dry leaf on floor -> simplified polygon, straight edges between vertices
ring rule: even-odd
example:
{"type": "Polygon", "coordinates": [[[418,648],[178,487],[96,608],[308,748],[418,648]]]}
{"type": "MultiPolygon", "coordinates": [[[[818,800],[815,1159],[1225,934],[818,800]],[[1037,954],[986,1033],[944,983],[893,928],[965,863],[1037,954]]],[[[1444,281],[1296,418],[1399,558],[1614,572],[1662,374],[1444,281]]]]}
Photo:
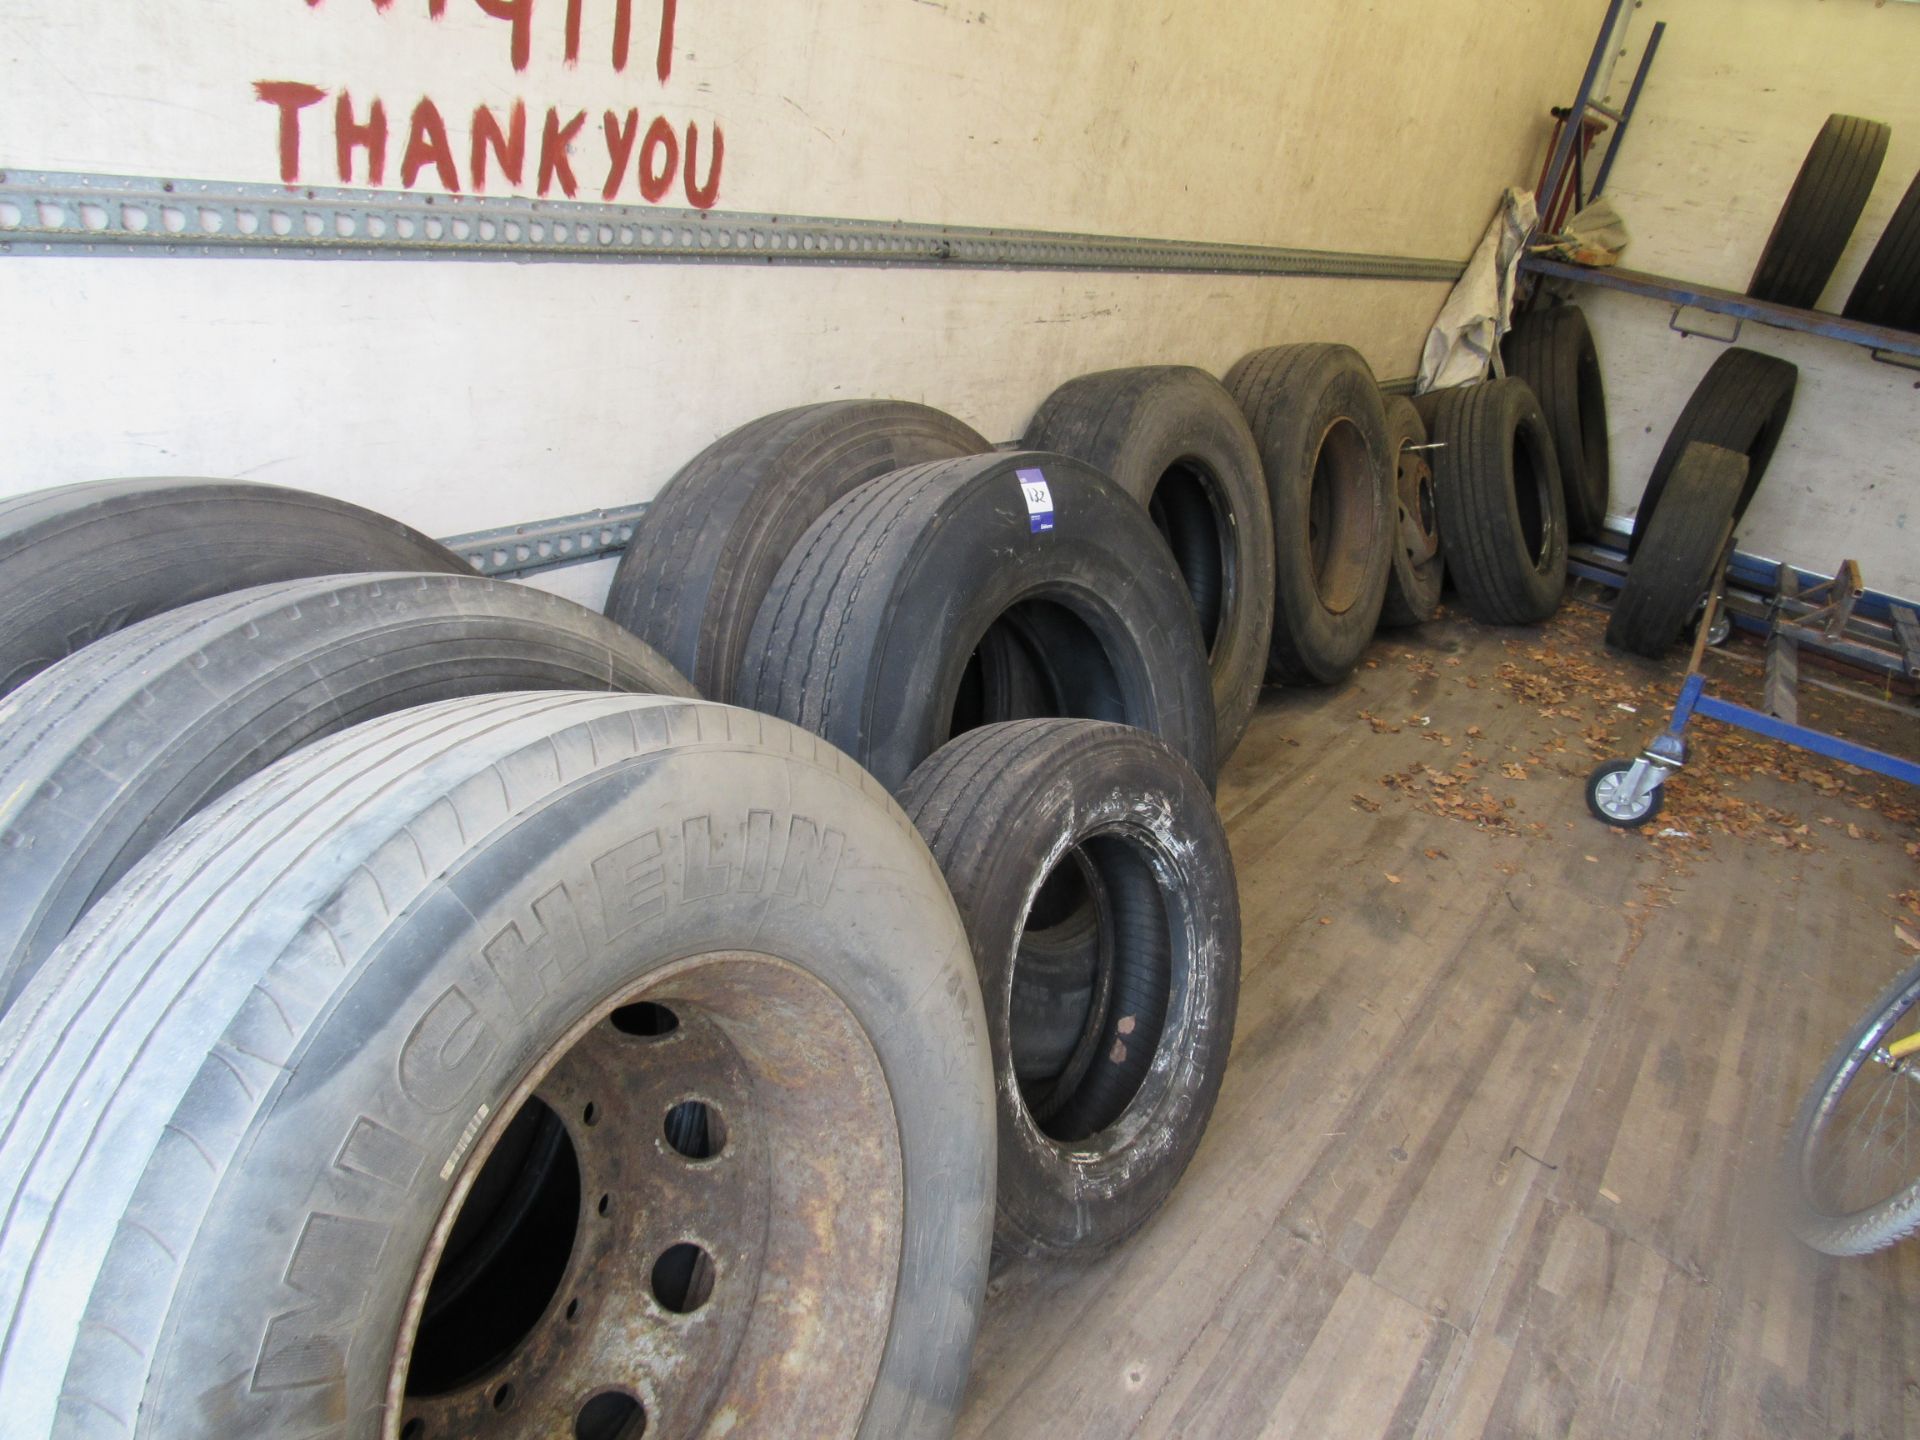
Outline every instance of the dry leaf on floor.
{"type": "MultiPolygon", "coordinates": [[[[1392,873],[1382,872],[1386,880],[1392,884],[1397,884],[1401,883],[1401,877],[1392,873]]],[[[1915,947],[1920,949],[1920,946],[1915,947]]]]}

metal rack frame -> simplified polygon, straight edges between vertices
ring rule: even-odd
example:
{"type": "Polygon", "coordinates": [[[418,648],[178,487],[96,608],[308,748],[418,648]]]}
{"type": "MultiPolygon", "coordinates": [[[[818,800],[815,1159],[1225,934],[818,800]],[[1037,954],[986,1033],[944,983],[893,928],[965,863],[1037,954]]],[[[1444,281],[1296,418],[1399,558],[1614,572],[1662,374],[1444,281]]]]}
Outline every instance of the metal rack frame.
{"type": "Polygon", "coordinates": [[[1865,591],[1857,563],[1847,559],[1832,578],[1802,591],[1791,567],[1779,566],[1779,588],[1769,615],[1764,711],[1708,694],[1702,663],[1724,596],[1733,543],[1728,535],[1708,593],[1680,691],[1667,726],[1630,762],[1604,762],[1587,780],[1588,808],[1602,822],[1621,828],[1638,828],[1659,811],[1662,787],[1688,760],[1687,726],[1695,716],[1703,716],[1909,784],[1920,785],[1920,763],[1800,724],[1797,713],[1798,657],[1803,646],[1909,677],[1920,677],[1920,621],[1909,608],[1890,605],[1888,625],[1879,627],[1891,640],[1883,647],[1855,611],[1865,591]]]}

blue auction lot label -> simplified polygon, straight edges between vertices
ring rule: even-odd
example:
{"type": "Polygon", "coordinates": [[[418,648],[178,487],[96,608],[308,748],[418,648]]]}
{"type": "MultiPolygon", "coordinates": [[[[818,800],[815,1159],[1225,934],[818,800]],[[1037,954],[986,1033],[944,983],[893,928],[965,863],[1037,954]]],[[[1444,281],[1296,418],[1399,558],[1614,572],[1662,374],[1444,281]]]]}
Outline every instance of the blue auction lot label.
{"type": "Polygon", "coordinates": [[[1055,523],[1054,502],[1043,471],[1037,468],[1023,468],[1016,471],[1029,517],[1031,534],[1053,530],[1055,523]]]}

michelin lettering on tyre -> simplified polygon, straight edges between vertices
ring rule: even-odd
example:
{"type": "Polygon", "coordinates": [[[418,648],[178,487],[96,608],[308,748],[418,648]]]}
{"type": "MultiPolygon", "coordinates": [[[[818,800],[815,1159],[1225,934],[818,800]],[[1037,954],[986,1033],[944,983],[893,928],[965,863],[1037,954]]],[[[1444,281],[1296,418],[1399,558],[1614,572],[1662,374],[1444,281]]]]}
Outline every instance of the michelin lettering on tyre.
{"type": "Polygon", "coordinates": [[[1051,531],[1055,524],[1054,502],[1043,471],[1037,468],[1021,468],[1015,473],[1020,482],[1030,521],[1030,534],[1051,531]]]}

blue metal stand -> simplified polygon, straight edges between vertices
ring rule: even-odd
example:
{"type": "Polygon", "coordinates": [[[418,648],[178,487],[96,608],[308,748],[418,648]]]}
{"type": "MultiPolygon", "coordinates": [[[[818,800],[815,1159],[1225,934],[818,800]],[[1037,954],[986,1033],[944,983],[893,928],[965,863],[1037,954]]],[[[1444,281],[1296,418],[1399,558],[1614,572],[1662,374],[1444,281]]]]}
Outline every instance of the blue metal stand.
{"type": "Polygon", "coordinates": [[[1696,714],[1712,718],[1909,784],[1920,785],[1920,763],[1883,752],[1704,693],[1705,676],[1697,672],[1687,675],[1666,734],[1678,740],[1689,720],[1696,714]]]}
{"type": "Polygon", "coordinates": [[[1857,663],[1863,651],[1874,652],[1879,664],[1893,673],[1920,674],[1920,636],[1908,633],[1915,625],[1909,612],[1894,606],[1891,650],[1850,636],[1854,605],[1864,590],[1856,564],[1846,561],[1834,578],[1805,593],[1783,565],[1770,615],[1767,701],[1772,714],[1707,694],[1701,666],[1709,634],[1722,607],[1729,543],[1704,607],[1689,666],[1669,723],[1635,759],[1603,762],[1588,779],[1586,793],[1590,812],[1602,822],[1620,828],[1638,828],[1659,813],[1667,780],[1687,763],[1686,728],[1695,715],[1705,716],[1912,785],[1920,785],[1919,763],[1798,724],[1795,694],[1799,646],[1822,649],[1857,663]]]}

